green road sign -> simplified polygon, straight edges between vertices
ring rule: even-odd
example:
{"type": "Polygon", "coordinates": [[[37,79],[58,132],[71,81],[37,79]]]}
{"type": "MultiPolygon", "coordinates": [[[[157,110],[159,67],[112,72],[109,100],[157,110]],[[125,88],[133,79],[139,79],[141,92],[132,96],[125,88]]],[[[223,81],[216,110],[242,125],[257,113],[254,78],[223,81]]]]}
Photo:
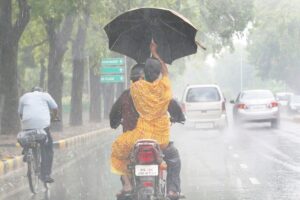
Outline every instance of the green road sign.
{"type": "Polygon", "coordinates": [[[119,83],[124,82],[125,79],[123,75],[103,75],[102,77],[101,75],[100,81],[103,83],[119,83]]]}
{"type": "Polygon", "coordinates": [[[120,74],[124,73],[124,67],[108,67],[104,66],[106,67],[100,67],[100,73],[103,74],[120,74]]]}
{"type": "Polygon", "coordinates": [[[117,66],[124,65],[125,63],[124,58],[103,58],[101,61],[101,66],[117,66]]]}

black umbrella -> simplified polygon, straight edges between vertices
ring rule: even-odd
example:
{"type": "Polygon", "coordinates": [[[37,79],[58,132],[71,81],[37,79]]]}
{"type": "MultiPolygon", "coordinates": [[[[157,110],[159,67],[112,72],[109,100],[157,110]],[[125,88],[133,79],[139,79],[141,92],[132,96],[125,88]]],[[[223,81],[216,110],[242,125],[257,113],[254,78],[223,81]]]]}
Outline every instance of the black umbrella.
{"type": "Polygon", "coordinates": [[[173,60],[196,53],[197,49],[197,45],[195,41],[195,37],[197,30],[187,19],[174,11],[166,9],[152,8],[140,8],[128,11],[118,16],[105,26],[104,29],[109,39],[109,48],[114,51],[131,57],[139,63],[143,63],[150,55],[149,45],[150,45],[152,38],[158,45],[158,52],[163,60],[170,65],[173,60]]]}

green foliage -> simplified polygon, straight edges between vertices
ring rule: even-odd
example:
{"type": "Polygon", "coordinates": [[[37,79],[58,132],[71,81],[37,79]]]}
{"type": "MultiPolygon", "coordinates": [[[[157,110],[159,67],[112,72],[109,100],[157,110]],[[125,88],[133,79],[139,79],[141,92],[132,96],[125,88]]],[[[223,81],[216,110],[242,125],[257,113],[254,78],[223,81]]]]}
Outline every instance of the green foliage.
{"type": "Polygon", "coordinates": [[[300,72],[300,52],[299,48],[300,44],[300,17],[299,10],[300,8],[299,1],[295,0],[290,0],[288,1],[282,0],[276,1],[256,1],[256,16],[254,26],[250,36],[250,45],[249,49],[251,62],[256,65],[262,78],[274,78],[278,80],[286,81],[289,85],[291,87],[300,92],[300,88],[298,80],[298,75],[300,72]],[[271,2],[273,6],[269,6],[271,2]]]}
{"type": "MultiPolygon", "coordinates": [[[[109,50],[107,38],[103,28],[108,22],[121,13],[133,8],[144,7],[161,7],[175,10],[189,19],[199,30],[197,37],[197,41],[203,42],[208,49],[207,53],[200,50],[196,55],[175,61],[170,68],[172,78],[176,79],[183,74],[187,64],[195,58],[197,63],[202,63],[205,55],[212,52],[216,53],[226,46],[232,46],[232,38],[237,32],[241,33],[252,18],[252,0],[187,0],[154,0],[150,1],[138,0],[42,0],[44,1],[28,0],[31,7],[31,21],[21,39],[19,58],[19,62],[21,85],[25,88],[30,88],[32,84],[37,84],[40,70],[40,60],[44,58],[47,66],[48,44],[43,19],[54,18],[58,26],[66,14],[74,14],[80,21],[84,14],[84,8],[88,5],[91,13],[90,22],[88,27],[85,56],[89,58],[89,67],[98,69],[99,62],[102,57],[118,56],[109,50]],[[34,75],[35,78],[30,77],[28,74],[34,75]]],[[[64,95],[69,95],[71,88],[71,52],[67,51],[63,66],[64,78],[64,95]]],[[[67,48],[71,49],[70,44],[67,48]]]]}
{"type": "Polygon", "coordinates": [[[200,3],[201,24],[202,29],[201,31],[204,38],[204,42],[211,45],[210,52],[214,53],[218,53],[224,46],[234,47],[232,41],[234,36],[238,35],[242,35],[246,27],[253,17],[253,0],[201,0],[200,3]]]}
{"type": "Polygon", "coordinates": [[[31,0],[30,4],[32,8],[32,16],[35,17],[39,17],[43,16],[48,18],[52,18],[60,20],[62,20],[64,16],[70,14],[74,13],[74,11],[77,11],[78,7],[82,1],[72,0],[45,0],[41,1],[31,0]]]}

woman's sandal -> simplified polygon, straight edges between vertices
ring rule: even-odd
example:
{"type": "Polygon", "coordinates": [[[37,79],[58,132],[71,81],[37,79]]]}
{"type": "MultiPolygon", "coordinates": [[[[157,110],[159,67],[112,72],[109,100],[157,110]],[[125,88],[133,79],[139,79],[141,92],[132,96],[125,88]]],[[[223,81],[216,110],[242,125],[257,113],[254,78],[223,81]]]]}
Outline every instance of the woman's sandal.
{"type": "Polygon", "coordinates": [[[169,191],[167,195],[167,197],[171,200],[178,200],[180,198],[180,194],[176,192],[170,191],[169,191]]]}

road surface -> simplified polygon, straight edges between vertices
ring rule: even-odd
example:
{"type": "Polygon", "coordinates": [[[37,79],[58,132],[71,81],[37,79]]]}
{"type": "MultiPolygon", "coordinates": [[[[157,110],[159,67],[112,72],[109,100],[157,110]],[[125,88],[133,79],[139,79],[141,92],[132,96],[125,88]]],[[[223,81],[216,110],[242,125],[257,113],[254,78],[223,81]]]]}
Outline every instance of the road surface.
{"type": "MultiPolygon", "coordinates": [[[[194,200],[300,200],[300,125],[287,121],[283,121],[279,130],[270,129],[269,124],[250,124],[238,129],[231,127],[226,131],[222,133],[212,130],[204,130],[178,125],[172,127],[172,138],[180,152],[183,164],[181,177],[182,181],[182,190],[188,200],[194,200]]],[[[73,149],[63,152],[56,151],[55,154],[68,158],[56,162],[53,176],[56,180],[47,193],[41,191],[38,195],[31,195],[26,184],[21,188],[16,188],[17,191],[4,198],[8,200],[29,200],[33,199],[70,200],[114,200],[114,195],[120,188],[118,177],[110,173],[109,164],[110,146],[119,131],[113,131],[101,138],[97,144],[88,145],[77,149],[73,149]]]]}

